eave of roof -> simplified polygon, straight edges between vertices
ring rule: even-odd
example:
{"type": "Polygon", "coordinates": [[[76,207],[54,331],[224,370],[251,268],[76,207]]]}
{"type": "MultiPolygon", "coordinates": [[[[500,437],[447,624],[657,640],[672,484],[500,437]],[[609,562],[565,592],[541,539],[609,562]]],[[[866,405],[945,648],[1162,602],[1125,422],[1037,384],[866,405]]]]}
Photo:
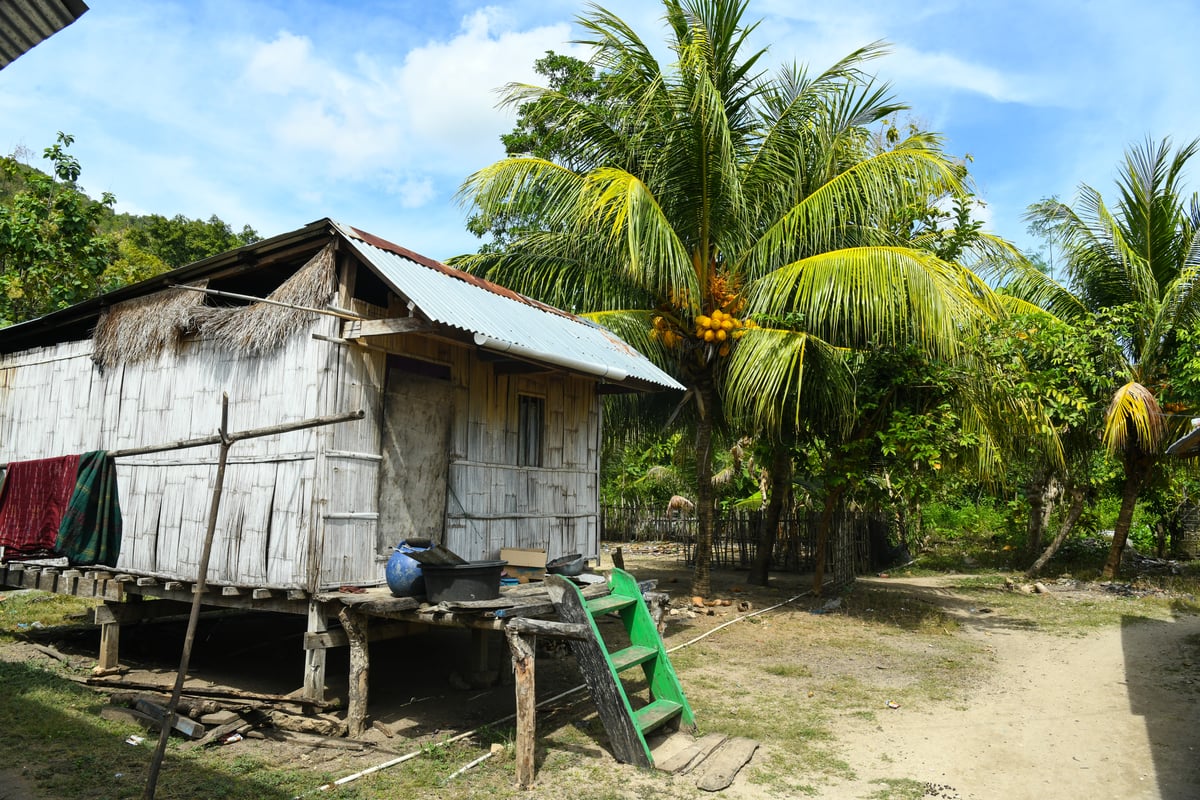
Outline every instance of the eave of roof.
{"type": "Polygon", "coordinates": [[[0,69],[4,68],[17,58],[76,20],[89,9],[82,0],[14,0],[10,2],[0,2],[0,69]]]}
{"type": "Polygon", "coordinates": [[[428,321],[471,334],[475,344],[490,351],[591,376],[610,382],[637,388],[667,388],[681,390],[685,387],[607,329],[571,314],[347,226],[338,226],[363,258],[382,279],[428,321]]]}
{"type": "Polygon", "coordinates": [[[1200,455],[1200,425],[1196,425],[1186,434],[1177,440],[1168,447],[1166,451],[1167,455],[1187,458],[1200,455]]]}

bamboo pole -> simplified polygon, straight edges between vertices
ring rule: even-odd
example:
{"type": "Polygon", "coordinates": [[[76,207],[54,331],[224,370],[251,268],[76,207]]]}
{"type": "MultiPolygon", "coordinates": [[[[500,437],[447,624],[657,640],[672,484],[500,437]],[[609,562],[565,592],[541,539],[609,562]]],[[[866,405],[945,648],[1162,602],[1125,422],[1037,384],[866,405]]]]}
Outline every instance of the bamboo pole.
{"type": "MultiPolygon", "coordinates": [[[[171,730],[174,724],[194,642],[215,532],[229,450],[235,441],[361,418],[364,412],[360,411],[257,429],[233,434],[228,434],[228,393],[223,393],[220,427],[215,437],[206,437],[206,443],[219,443],[220,447],[216,477],[210,505],[209,518],[198,569],[198,573],[178,671],[157,746],[151,762],[143,799],[154,800],[157,782],[171,730]]],[[[176,447],[200,446],[198,443],[177,443],[176,447]]]]}
{"type": "Polygon", "coordinates": [[[283,302],[275,300],[202,287],[177,284],[173,284],[170,288],[198,292],[218,297],[248,301],[255,303],[262,303],[312,313],[326,315],[349,321],[365,321],[370,318],[348,312],[318,308],[283,302]]]}
{"type": "MultiPolygon", "coordinates": [[[[241,431],[232,433],[223,438],[220,434],[141,447],[108,451],[109,456],[115,458],[135,456],[180,449],[185,449],[220,444],[226,439],[232,444],[238,441],[284,433],[364,418],[365,410],[360,410],[316,417],[293,423],[286,423],[241,431]]],[[[0,464],[0,470],[8,467],[8,462],[0,464]]]]}

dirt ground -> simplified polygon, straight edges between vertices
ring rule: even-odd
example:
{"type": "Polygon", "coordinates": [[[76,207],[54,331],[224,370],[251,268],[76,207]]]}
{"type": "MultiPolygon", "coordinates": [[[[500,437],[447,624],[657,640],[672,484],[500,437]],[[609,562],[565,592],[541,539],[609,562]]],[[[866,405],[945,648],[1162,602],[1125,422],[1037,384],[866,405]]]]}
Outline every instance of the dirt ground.
{"type": "MultiPolygon", "coordinates": [[[[815,796],[832,800],[883,800],[926,797],[950,800],[1052,800],[1078,797],[1183,800],[1200,797],[1200,741],[1200,617],[1180,614],[1165,621],[1135,616],[1076,635],[1054,634],[987,610],[950,588],[956,578],[862,578],[860,588],[910,596],[960,622],[956,630],[937,638],[898,635],[882,649],[872,640],[880,631],[848,613],[815,614],[823,601],[802,598],[744,623],[729,626],[675,656],[702,727],[707,717],[732,725],[741,714],[771,714],[773,700],[787,696],[791,714],[823,701],[833,738],[822,745],[841,766],[823,772],[805,761],[810,754],[789,752],[795,741],[767,734],[754,760],[722,795],[733,800],[815,796]],[[939,659],[958,659],[966,651],[974,661],[970,679],[955,682],[942,698],[892,708],[881,700],[930,675],[913,674],[939,659]],[[841,711],[811,686],[818,677],[879,693],[878,711],[841,711]],[[792,672],[790,664],[806,665],[804,672],[792,672]]],[[[373,729],[367,736],[379,749],[357,753],[251,740],[237,745],[272,763],[304,764],[347,775],[429,741],[500,719],[512,711],[511,685],[470,688],[454,667],[470,661],[469,637],[436,631],[372,646],[370,716],[396,733],[394,740],[373,729]]],[[[197,683],[285,694],[301,683],[303,621],[242,614],[208,619],[199,632],[191,673],[197,683]]],[[[122,661],[134,668],[128,679],[169,684],[182,622],[122,631],[122,661]]],[[[807,582],[800,576],[781,576],[767,592],[742,586],[745,573],[714,573],[714,594],[747,601],[757,611],[803,593],[807,582]]],[[[653,577],[685,607],[688,573],[671,552],[630,555],[629,568],[640,578],[653,577]]],[[[539,717],[539,732],[549,752],[562,747],[561,730],[594,731],[587,702],[564,703],[539,717]]],[[[740,615],[735,608],[694,616],[681,609],[668,618],[667,645],[680,645],[740,615]]],[[[639,777],[617,773],[615,796],[693,797],[700,793],[688,781],[662,778],[648,784],[639,777]]],[[[580,683],[573,660],[548,652],[538,660],[538,696],[543,699],[580,683]]],[[[54,641],[68,655],[94,659],[99,639],[93,630],[54,641]]],[[[10,771],[0,774],[0,799],[37,800],[31,782],[10,771]]],[[[620,770],[598,740],[585,748],[589,769],[620,770]]],[[[344,693],[346,664],[331,656],[329,690],[344,693]]],[[[0,659],[35,659],[27,642],[0,647],[0,659]]],[[[559,797],[552,781],[546,779],[529,797],[559,797]]],[[[492,652],[493,667],[502,672],[506,650],[498,641],[492,652]]],[[[1070,602],[1066,592],[1046,602],[1070,602]]]]}
{"type": "MultiPolygon", "coordinates": [[[[862,788],[875,778],[901,774],[929,784],[927,796],[968,800],[1034,800],[1054,798],[1125,798],[1129,800],[1185,800],[1200,797],[1200,738],[1200,617],[1189,615],[1166,621],[1124,618],[1121,625],[1105,627],[1076,636],[1063,636],[1011,625],[956,605],[954,593],[938,588],[954,582],[949,578],[895,580],[865,579],[864,584],[908,585],[939,602],[963,622],[960,635],[984,645],[990,662],[986,678],[957,701],[881,715],[875,723],[848,726],[839,740],[861,778],[821,794],[831,800],[867,797],[862,788]],[[887,762],[874,756],[886,750],[887,762]]],[[[1067,602],[1071,598],[1059,595],[1050,602],[1067,602]]]]}

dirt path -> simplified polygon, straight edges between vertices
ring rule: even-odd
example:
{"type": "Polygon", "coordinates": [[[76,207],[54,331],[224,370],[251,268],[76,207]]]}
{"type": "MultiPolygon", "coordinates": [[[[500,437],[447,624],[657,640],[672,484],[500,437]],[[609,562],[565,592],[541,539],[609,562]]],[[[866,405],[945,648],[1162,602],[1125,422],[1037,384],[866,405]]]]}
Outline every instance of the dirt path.
{"type": "Polygon", "coordinates": [[[827,788],[821,795],[832,800],[881,796],[879,780],[903,777],[926,784],[926,796],[962,800],[1053,800],[1057,798],[1119,798],[1154,800],[1189,800],[1200,796],[1200,738],[1200,616],[1180,616],[1170,622],[1127,618],[1123,624],[1069,637],[1004,624],[985,615],[962,615],[965,635],[986,645],[993,664],[982,684],[966,691],[966,696],[928,709],[900,708],[845,728],[840,742],[859,779],[827,788]]]}

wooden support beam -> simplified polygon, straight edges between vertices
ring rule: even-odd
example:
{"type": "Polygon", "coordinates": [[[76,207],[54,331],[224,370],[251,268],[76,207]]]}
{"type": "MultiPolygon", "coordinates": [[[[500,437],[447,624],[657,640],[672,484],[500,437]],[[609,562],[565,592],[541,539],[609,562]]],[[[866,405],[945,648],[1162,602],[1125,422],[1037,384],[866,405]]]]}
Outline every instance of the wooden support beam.
{"type": "Polygon", "coordinates": [[[426,321],[413,317],[352,321],[343,322],[342,339],[352,339],[432,330],[432,326],[426,321]]]}
{"type": "Polygon", "coordinates": [[[21,576],[22,580],[22,584],[24,588],[33,589],[37,589],[41,570],[35,567],[26,567],[23,571],[21,576]]]}
{"type": "MultiPolygon", "coordinates": [[[[303,638],[303,646],[306,650],[336,648],[350,645],[350,640],[346,631],[334,629],[318,633],[306,633],[303,638]]],[[[389,622],[384,624],[370,626],[368,637],[369,642],[375,642],[402,637],[425,628],[417,623],[401,622],[389,622]]]]}
{"type": "Polygon", "coordinates": [[[580,623],[568,623],[546,620],[518,617],[510,620],[506,626],[506,631],[511,630],[519,634],[544,636],[548,638],[584,640],[590,638],[592,634],[589,625],[580,623]]]}
{"type": "Polygon", "coordinates": [[[504,631],[511,651],[515,680],[516,718],[517,716],[515,750],[516,779],[518,788],[527,789],[532,787],[535,777],[536,710],[535,671],[535,637],[526,637],[507,627],[504,631]]]}
{"type": "MultiPolygon", "coordinates": [[[[303,696],[311,701],[320,702],[325,701],[325,677],[326,657],[325,648],[305,649],[305,664],[303,696]]],[[[309,603],[307,618],[307,634],[323,634],[329,629],[324,604],[314,600],[309,603]]]]}
{"type": "Polygon", "coordinates": [[[39,576],[37,588],[42,591],[53,593],[56,590],[59,573],[57,569],[47,568],[42,570],[39,576]]]}
{"type": "Polygon", "coordinates": [[[347,717],[348,735],[352,738],[360,738],[364,733],[369,691],[368,677],[369,669],[368,616],[360,614],[348,607],[343,607],[337,614],[349,639],[350,651],[348,703],[347,717]]]}
{"type": "Polygon", "coordinates": [[[127,623],[187,614],[189,610],[189,604],[180,601],[168,600],[155,600],[150,602],[128,603],[106,602],[93,610],[95,624],[127,623]]]}
{"type": "Polygon", "coordinates": [[[98,668],[103,671],[116,669],[119,665],[119,654],[120,622],[110,622],[100,625],[101,635],[99,653],[98,668]]]}

